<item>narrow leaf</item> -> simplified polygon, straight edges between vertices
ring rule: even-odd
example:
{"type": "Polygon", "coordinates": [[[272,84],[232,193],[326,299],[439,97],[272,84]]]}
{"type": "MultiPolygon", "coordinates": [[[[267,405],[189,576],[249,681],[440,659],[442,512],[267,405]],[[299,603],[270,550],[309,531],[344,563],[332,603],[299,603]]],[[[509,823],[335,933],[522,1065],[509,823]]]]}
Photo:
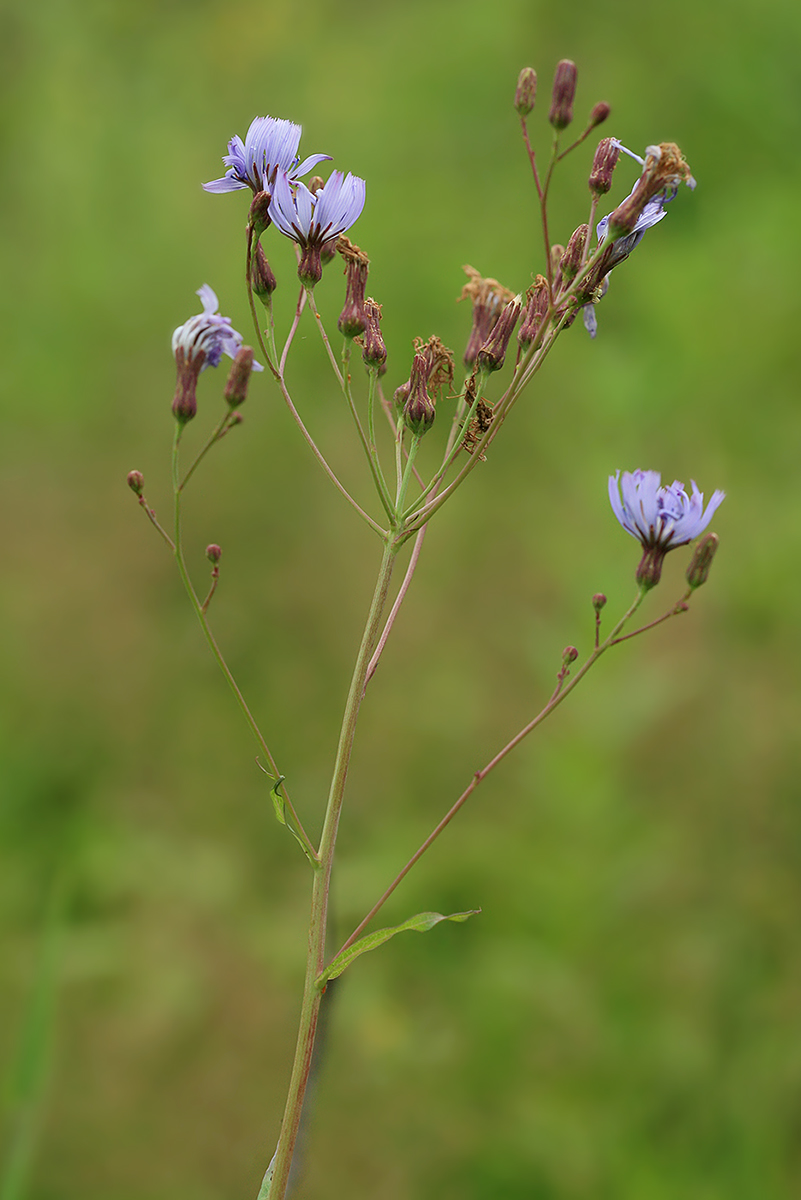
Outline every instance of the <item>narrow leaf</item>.
{"type": "Polygon", "coordinates": [[[285,799],[279,794],[278,790],[287,777],[280,775],[271,789],[270,793],[273,804],[276,817],[280,824],[286,826],[285,806],[285,799]]]}
{"type": "Polygon", "coordinates": [[[361,955],[378,947],[393,938],[396,934],[406,931],[426,932],[442,921],[464,922],[471,916],[480,913],[480,909],[447,915],[434,912],[426,912],[415,915],[399,925],[378,930],[359,939],[344,951],[335,957],[332,961],[317,978],[316,983],[317,987],[323,987],[328,980],[338,978],[353,961],[361,955]]]}

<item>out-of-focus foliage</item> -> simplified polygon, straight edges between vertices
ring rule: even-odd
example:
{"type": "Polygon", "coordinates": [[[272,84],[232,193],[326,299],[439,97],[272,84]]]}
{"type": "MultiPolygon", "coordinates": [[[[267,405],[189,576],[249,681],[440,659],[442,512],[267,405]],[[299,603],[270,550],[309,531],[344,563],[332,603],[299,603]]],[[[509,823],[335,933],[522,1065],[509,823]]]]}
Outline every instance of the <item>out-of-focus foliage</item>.
{"type": "MultiPolygon", "coordinates": [[[[247,195],[207,196],[199,184],[219,175],[228,137],[265,112],[303,123],[302,152],[324,151],[367,180],[367,207],[352,236],[372,257],[370,290],[383,305],[391,390],[408,375],[412,337],[437,333],[461,354],[470,314],[455,304],[467,262],[518,291],[542,268],[537,212],[512,102],[519,68],[536,66],[541,90],[531,124],[542,149],[552,67],[564,56],[580,64],[577,124],[598,99],[613,105],[607,131],[634,148],[675,139],[699,180],[613,277],[593,344],[578,324],[566,334],[481,470],[431,529],[416,583],[369,694],[353,767],[334,899],[340,943],[476,770],[549,696],[565,644],[591,645],[593,591],[606,591],[614,614],[631,600],[638,547],[618,529],[604,496],[607,473],[641,466],[729,493],[715,521],[722,549],[689,615],[612,654],[532,742],[490,779],[384,912],[386,925],[421,910],[483,908],[482,916],[367,955],[337,984],[298,1198],[354,1196],[401,1200],[777,1200],[797,1194],[801,1092],[801,770],[798,597],[801,592],[798,346],[800,14],[787,0],[661,6],[418,1],[391,5],[45,0],[2,10],[2,424],[2,800],[0,808],[0,1052],[12,1118],[41,1097],[27,1200],[219,1200],[253,1194],[274,1145],[295,1033],[309,891],[308,866],[276,821],[251,740],[193,621],[168,555],[123,484],[128,468],[145,471],[148,499],[167,517],[173,328],[197,309],[195,288],[208,281],[238,329],[249,328],[242,278],[247,195]],[[52,968],[55,1019],[35,1004],[52,968]],[[26,1028],[50,1054],[31,1057],[26,1028]]],[[[213,624],[311,827],[315,829],[378,547],[320,475],[265,377],[254,380],[242,427],[213,452],[188,497],[187,537],[201,578],[207,541],[225,550],[213,624]]],[[[370,500],[366,471],[309,322],[291,376],[306,419],[360,498],[370,500]]],[[[586,217],[590,145],[557,176],[552,232],[560,242],[586,217]]],[[[291,247],[268,234],[280,321],[288,322],[295,293],[291,247]]],[[[680,592],[682,563],[670,561],[648,611],[654,617],[680,592]]],[[[223,378],[203,374],[197,425],[216,420],[223,378]]],[[[318,290],[332,326],[344,289],[336,264],[318,290]]],[[[633,183],[622,166],[613,199],[633,183]]]]}

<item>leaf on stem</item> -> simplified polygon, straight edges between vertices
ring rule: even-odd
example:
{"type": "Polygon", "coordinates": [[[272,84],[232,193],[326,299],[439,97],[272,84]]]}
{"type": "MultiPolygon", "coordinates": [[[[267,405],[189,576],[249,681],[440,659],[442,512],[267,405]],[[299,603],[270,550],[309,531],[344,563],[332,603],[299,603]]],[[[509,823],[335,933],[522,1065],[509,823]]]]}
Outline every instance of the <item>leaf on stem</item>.
{"type": "Polygon", "coordinates": [[[464,922],[471,916],[480,913],[479,909],[447,915],[434,912],[419,913],[397,926],[378,930],[361,938],[335,957],[316,979],[316,986],[321,989],[330,979],[334,979],[341,975],[353,961],[361,955],[378,947],[393,938],[396,934],[406,931],[426,932],[442,921],[464,922]]]}
{"type": "MultiPolygon", "coordinates": [[[[307,859],[313,867],[319,866],[319,862],[313,858],[309,851],[308,845],[290,818],[288,822],[286,815],[286,799],[279,793],[279,789],[286,779],[285,775],[280,775],[273,783],[270,793],[276,818],[279,823],[290,831],[302,849],[307,859]]],[[[270,779],[274,778],[262,765],[257,759],[257,765],[270,779]]]]}

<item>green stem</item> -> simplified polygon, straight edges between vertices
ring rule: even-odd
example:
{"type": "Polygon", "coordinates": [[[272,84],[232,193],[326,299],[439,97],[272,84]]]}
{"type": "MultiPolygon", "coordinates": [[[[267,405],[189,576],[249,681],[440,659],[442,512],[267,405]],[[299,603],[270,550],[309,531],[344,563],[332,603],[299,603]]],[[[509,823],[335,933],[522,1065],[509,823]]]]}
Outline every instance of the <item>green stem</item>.
{"type": "MultiPolygon", "coordinates": [[[[212,653],[225,677],[268,764],[273,778],[278,779],[280,775],[276,762],[212,633],[203,606],[196,593],[188,573],[183,551],[181,525],[181,500],[182,496],[179,465],[179,449],[184,426],[177,422],[173,446],[172,467],[174,498],[174,549],[177,568],[212,653]]],[[[314,862],[318,856],[288,796],[285,785],[283,789],[287,810],[291,816],[306,851],[314,862]]]]}
{"type": "MultiPolygon", "coordinates": [[[[525,726],[480,770],[476,771],[468,785],[443,818],[408,861],[379,899],[343,944],[335,957],[344,952],[355,942],[409,872],[453,819],[479,785],[495,767],[556,709],[577,685],[606,650],[627,639],[618,635],[637,610],[642,602],[645,592],[640,590],[633,603],[614,628],[602,645],[596,646],[586,661],[565,686],[561,680],[556,690],[542,710],[525,726]]],[[[675,608],[660,621],[675,613],[675,608]]]]}
{"type": "Polygon", "coordinates": [[[389,537],[385,541],[381,564],[359,651],[357,656],[343,718],[319,850],[320,867],[315,873],[313,888],[306,973],[296,1049],[283,1120],[276,1153],[259,1192],[259,1200],[284,1200],[301,1118],[302,1108],[311,1065],[319,1012],[323,991],[314,982],[325,967],[325,945],[331,873],[346,781],[369,662],[377,639],[398,547],[389,537]]]}

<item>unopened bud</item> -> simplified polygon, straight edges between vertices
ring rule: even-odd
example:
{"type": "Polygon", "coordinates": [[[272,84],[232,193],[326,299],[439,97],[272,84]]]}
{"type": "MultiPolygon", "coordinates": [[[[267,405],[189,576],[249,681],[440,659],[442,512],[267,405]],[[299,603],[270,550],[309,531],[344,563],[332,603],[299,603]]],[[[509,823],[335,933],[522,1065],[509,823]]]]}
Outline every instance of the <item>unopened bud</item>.
{"type": "Polygon", "coordinates": [[[144,488],[144,477],[141,471],[133,470],[127,474],[127,484],[137,496],[141,496],[144,488]]]}
{"type": "Polygon", "coordinates": [[[269,299],[277,286],[277,282],[260,243],[256,246],[256,252],[251,261],[251,279],[252,291],[265,305],[269,305],[269,299]]]}
{"type": "Polygon", "coordinates": [[[706,583],[711,565],[719,544],[719,539],[716,534],[710,533],[703,537],[695,547],[691,561],[687,569],[686,578],[691,589],[695,589],[706,583]]]}
{"type": "Polygon", "coordinates": [[[222,552],[221,547],[217,544],[209,544],[205,551],[207,559],[215,566],[219,563],[222,552]]]}
{"type": "Polygon", "coordinates": [[[571,281],[576,275],[581,265],[585,246],[589,232],[589,227],[586,223],[577,228],[571,236],[567,247],[560,261],[561,273],[564,280],[571,281]]]}
{"type": "Polygon", "coordinates": [[[554,79],[551,108],[549,114],[549,121],[556,130],[563,130],[573,121],[573,104],[576,90],[577,78],[577,67],[571,60],[561,60],[557,65],[554,79]]]}
{"type": "Polygon", "coordinates": [[[592,605],[596,613],[599,613],[605,606],[607,602],[607,598],[605,594],[601,593],[595,593],[592,598],[592,605]]]}
{"type": "Polygon", "coordinates": [[[518,80],[515,95],[514,106],[520,117],[525,117],[533,110],[535,103],[537,83],[537,75],[533,68],[527,67],[521,70],[518,80]]]}
{"type": "Polygon", "coordinates": [[[261,191],[255,194],[250,208],[249,219],[254,231],[254,235],[257,239],[268,227],[272,223],[269,214],[269,207],[271,200],[270,192],[261,191]]]}
{"type": "Polygon", "coordinates": [[[479,351],[476,360],[478,366],[492,371],[500,369],[503,365],[508,344],[522,308],[521,296],[517,295],[507,304],[494,326],[489,336],[479,351]]]}
{"type": "Polygon", "coordinates": [[[575,662],[578,657],[579,653],[576,647],[568,645],[564,650],[562,656],[562,662],[563,666],[567,666],[575,662]]]}
{"type": "Polygon", "coordinates": [[[230,370],[224,391],[224,398],[231,409],[236,408],[246,400],[249,379],[253,368],[254,350],[248,346],[242,346],[237,352],[230,370]]]}
{"type": "Polygon", "coordinates": [[[339,239],[335,237],[324,242],[321,248],[320,253],[321,264],[324,266],[331,262],[335,258],[339,239]]]}
{"type": "Polygon", "coordinates": [[[590,191],[598,196],[608,193],[612,184],[612,175],[619,158],[620,152],[619,143],[613,138],[604,138],[599,143],[595,153],[588,184],[590,191]]]}
{"type": "Polygon", "coordinates": [[[611,108],[609,104],[605,102],[599,102],[594,107],[591,112],[588,124],[589,129],[595,128],[606,120],[610,114],[611,108]]]}

